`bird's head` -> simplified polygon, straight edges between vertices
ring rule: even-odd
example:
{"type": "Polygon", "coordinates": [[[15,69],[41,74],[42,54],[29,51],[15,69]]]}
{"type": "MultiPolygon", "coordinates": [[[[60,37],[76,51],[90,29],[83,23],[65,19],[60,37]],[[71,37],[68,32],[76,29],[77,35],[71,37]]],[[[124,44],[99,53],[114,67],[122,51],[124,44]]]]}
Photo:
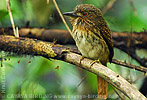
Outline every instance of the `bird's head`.
{"type": "Polygon", "coordinates": [[[78,5],[75,7],[73,12],[69,12],[63,13],[63,15],[69,16],[71,20],[70,20],[73,26],[81,26],[81,25],[85,27],[93,27],[98,26],[104,23],[105,23],[104,20],[104,19],[100,10],[92,5],[86,4],[81,4],[79,5],[78,5]]]}

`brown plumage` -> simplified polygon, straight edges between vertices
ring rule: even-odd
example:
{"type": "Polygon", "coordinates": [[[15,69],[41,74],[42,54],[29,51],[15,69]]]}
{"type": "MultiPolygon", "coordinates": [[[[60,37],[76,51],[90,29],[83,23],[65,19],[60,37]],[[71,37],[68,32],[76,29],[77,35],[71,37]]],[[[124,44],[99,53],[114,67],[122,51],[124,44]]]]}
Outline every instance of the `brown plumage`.
{"type": "MultiPolygon", "coordinates": [[[[110,30],[105,21],[100,10],[92,5],[86,4],[82,4],[76,6],[73,12],[64,13],[64,15],[70,16],[70,20],[73,27],[72,33],[72,37],[73,37],[79,50],[82,54],[83,56],[91,59],[98,60],[105,66],[108,61],[111,62],[112,60],[112,58],[114,53],[113,49],[112,38],[110,30]]],[[[107,99],[107,94],[108,85],[106,81],[98,76],[97,77],[98,95],[99,98],[107,99]]]]}

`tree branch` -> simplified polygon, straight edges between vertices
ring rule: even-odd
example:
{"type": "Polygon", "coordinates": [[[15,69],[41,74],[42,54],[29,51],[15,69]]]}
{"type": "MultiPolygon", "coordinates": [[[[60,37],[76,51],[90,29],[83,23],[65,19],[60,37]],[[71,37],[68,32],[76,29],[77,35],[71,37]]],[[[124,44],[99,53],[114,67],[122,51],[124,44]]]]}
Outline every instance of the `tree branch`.
{"type": "Polygon", "coordinates": [[[128,68],[134,69],[145,73],[147,72],[147,68],[143,67],[144,66],[139,66],[133,65],[129,63],[124,62],[116,59],[112,59],[112,63],[114,63],[118,65],[124,66],[128,68]]]}
{"type": "MultiPolygon", "coordinates": [[[[62,52],[63,51],[69,50],[69,51],[74,53],[81,54],[77,49],[72,49],[65,47],[64,47],[61,45],[56,45],[52,43],[49,44],[51,45],[47,44],[45,44],[47,42],[37,42],[37,44],[35,44],[35,40],[36,41],[40,41],[35,39],[34,40],[33,42],[32,40],[34,39],[25,38],[22,37],[18,38],[12,38],[12,37],[10,38],[9,36],[5,36],[1,35],[6,38],[1,39],[3,40],[1,41],[0,42],[1,50],[7,51],[9,52],[13,52],[19,54],[24,54],[33,55],[37,56],[41,54],[43,57],[48,57],[48,55],[43,53],[47,52],[46,53],[50,52],[54,52],[48,49],[50,48],[47,48],[53,46],[52,47],[52,49],[57,52],[57,54],[62,52]],[[15,43],[11,43],[13,42],[12,41],[14,42],[13,39],[15,40],[15,43]],[[30,44],[32,47],[34,48],[30,48],[30,44]],[[25,42],[20,42],[22,41],[27,41],[25,42]],[[50,45],[48,47],[45,47],[48,45],[50,45]],[[39,47],[41,46],[42,48],[40,49],[39,47]],[[46,46],[44,47],[44,44],[46,46]],[[16,46],[17,48],[17,49],[15,48],[16,46]],[[12,49],[14,51],[11,51],[12,49]],[[9,45],[7,44],[10,43],[9,45]],[[23,46],[20,45],[25,45],[23,46]],[[10,49],[11,47],[11,50],[10,49]],[[33,51],[35,52],[32,52],[33,51]]],[[[128,68],[135,69],[142,72],[146,73],[147,72],[147,68],[141,67],[143,66],[138,66],[127,63],[116,59],[112,59],[114,60],[112,61],[115,65],[116,64],[128,67],[128,68]]],[[[52,56],[53,58],[53,55],[52,56]]]]}
{"type": "Polygon", "coordinates": [[[110,0],[107,4],[105,8],[103,8],[102,13],[105,14],[108,10],[112,8],[116,1],[117,0],[110,0]]]}
{"type": "MultiPolygon", "coordinates": [[[[47,41],[48,41],[52,42],[54,38],[55,39],[57,40],[57,43],[64,44],[73,44],[75,43],[70,34],[67,30],[57,29],[53,29],[37,28],[20,28],[19,31],[21,37],[29,37],[42,40],[47,41]]],[[[135,40],[133,44],[133,46],[137,46],[141,45],[140,46],[139,48],[143,48],[147,49],[146,45],[147,41],[147,32],[138,32],[130,33],[116,32],[112,32],[113,41],[114,40],[119,42],[122,41],[127,41],[129,37],[130,38],[134,38],[132,39],[135,40]],[[129,35],[130,34],[132,35],[129,35]]],[[[13,35],[13,32],[11,27],[7,27],[9,28],[0,28],[0,35],[13,35]]],[[[114,45],[115,47],[115,42],[114,45]]]]}
{"type": "Polygon", "coordinates": [[[60,45],[56,45],[46,42],[44,42],[37,40],[26,38],[17,38],[13,36],[0,35],[0,50],[17,53],[18,54],[25,54],[38,56],[42,56],[49,59],[50,58],[61,60],[66,62],[71,63],[79,67],[89,71],[103,78],[118,89],[123,92],[126,96],[132,100],[144,100],[146,99],[144,95],[143,95],[133,86],[123,78],[119,75],[114,72],[108,68],[100,64],[96,63],[91,66],[92,60],[85,58],[81,61],[82,56],[78,54],[73,53],[69,51],[67,51],[68,49],[60,45]]]}
{"type": "MultiPolygon", "coordinates": [[[[135,32],[131,34],[129,33],[127,33],[113,32],[112,36],[114,41],[113,40],[114,47],[115,47],[123,51],[128,54],[134,59],[139,62],[142,66],[147,67],[147,59],[145,58],[140,58],[136,53],[136,48],[138,48],[147,49],[146,45],[147,43],[147,32],[141,32],[139,33],[135,32]],[[127,39],[131,39],[130,42],[131,40],[130,46],[127,46],[129,40],[127,39]]],[[[57,40],[56,43],[63,44],[75,44],[75,43],[71,36],[67,30],[53,29],[37,28],[22,28],[18,30],[21,37],[28,37],[36,39],[38,39],[46,41],[53,42],[55,40],[57,40]]],[[[6,34],[13,35],[13,31],[12,28],[0,28],[0,34],[6,34]]]]}
{"type": "Polygon", "coordinates": [[[10,1],[8,0],[6,0],[7,5],[7,9],[9,13],[11,24],[13,28],[13,32],[14,36],[19,37],[19,35],[16,30],[15,27],[15,26],[12,14],[10,6],[10,1]]]}

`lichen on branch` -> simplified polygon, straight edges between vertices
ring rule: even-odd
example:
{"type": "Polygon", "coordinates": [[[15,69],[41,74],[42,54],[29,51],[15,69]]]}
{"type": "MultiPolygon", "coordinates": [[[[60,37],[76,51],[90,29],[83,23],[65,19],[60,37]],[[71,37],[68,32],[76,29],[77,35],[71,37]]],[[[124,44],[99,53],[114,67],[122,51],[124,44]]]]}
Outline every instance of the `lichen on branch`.
{"type": "Polygon", "coordinates": [[[20,37],[19,38],[11,36],[5,35],[0,35],[0,49],[4,51],[13,52],[19,54],[25,54],[34,56],[35,54],[36,56],[40,55],[44,57],[55,57],[57,55],[52,49],[52,45],[46,42],[43,42],[38,40],[26,38],[20,37]]]}
{"type": "Polygon", "coordinates": [[[13,52],[19,54],[24,54],[36,56],[42,56],[46,58],[51,58],[61,60],[66,62],[71,63],[79,67],[98,75],[103,78],[107,81],[112,85],[114,86],[132,100],[146,100],[146,97],[143,95],[133,86],[122,77],[108,68],[103,66],[103,65],[96,63],[92,65],[92,67],[91,64],[92,60],[85,58],[82,60],[81,61],[82,56],[78,54],[70,52],[70,48],[66,48],[60,45],[56,45],[52,43],[40,41],[35,39],[24,38],[20,37],[19,38],[12,36],[4,35],[0,35],[0,50],[6,51],[9,52],[13,52]],[[90,65],[91,67],[90,69],[90,65]]]}

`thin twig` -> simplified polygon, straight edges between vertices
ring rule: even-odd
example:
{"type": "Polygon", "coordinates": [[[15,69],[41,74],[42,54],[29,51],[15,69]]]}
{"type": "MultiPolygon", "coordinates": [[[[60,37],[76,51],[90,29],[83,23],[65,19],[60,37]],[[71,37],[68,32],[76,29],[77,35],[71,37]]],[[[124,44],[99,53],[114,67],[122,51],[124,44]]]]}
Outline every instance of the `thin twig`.
{"type": "Polygon", "coordinates": [[[117,0],[110,0],[107,4],[106,6],[102,11],[103,14],[105,14],[108,10],[112,8],[116,1],[117,0]]]}
{"type": "Polygon", "coordinates": [[[130,1],[130,5],[132,9],[132,10],[137,17],[137,12],[133,2],[133,0],[128,0],[130,1]]]}
{"type": "Polygon", "coordinates": [[[16,37],[19,37],[19,34],[18,27],[16,27],[16,37]]]}
{"type": "Polygon", "coordinates": [[[117,90],[110,84],[109,84],[118,96],[123,100],[125,100],[123,98],[117,90]]]}
{"type": "Polygon", "coordinates": [[[68,30],[71,35],[72,33],[65,20],[58,6],[56,2],[56,0],[53,0],[53,2],[61,18],[63,22],[68,30]]]}
{"type": "Polygon", "coordinates": [[[10,19],[12,26],[15,38],[16,37],[18,37],[17,32],[16,34],[15,26],[13,18],[10,7],[10,3],[9,0],[6,0],[7,5],[7,9],[9,13],[10,19]]]}
{"type": "Polygon", "coordinates": [[[147,72],[147,68],[146,68],[142,66],[138,66],[128,63],[121,61],[117,59],[112,59],[112,63],[113,63],[127,67],[133,69],[135,69],[142,72],[146,73],[147,72]]]}
{"type": "Polygon", "coordinates": [[[87,76],[87,73],[81,80],[79,84],[78,82],[78,84],[74,90],[73,89],[72,93],[75,92],[76,89],[83,83],[87,76]]]}
{"type": "Polygon", "coordinates": [[[47,4],[49,4],[49,0],[47,0],[47,4]]]}

